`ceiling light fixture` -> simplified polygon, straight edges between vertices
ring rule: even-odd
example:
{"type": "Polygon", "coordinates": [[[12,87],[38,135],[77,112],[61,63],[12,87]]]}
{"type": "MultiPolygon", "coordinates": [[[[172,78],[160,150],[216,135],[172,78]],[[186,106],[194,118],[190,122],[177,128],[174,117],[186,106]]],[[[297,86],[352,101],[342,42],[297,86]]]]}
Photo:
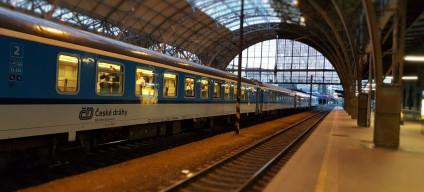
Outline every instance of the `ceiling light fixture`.
{"type": "Polygon", "coordinates": [[[406,57],[405,55],[404,60],[409,61],[423,61],[424,63],[424,56],[417,56],[409,55],[407,56],[406,57]]]}
{"type": "Polygon", "coordinates": [[[419,78],[416,76],[403,76],[402,79],[405,80],[416,80],[419,78]]]}
{"type": "MultiPolygon", "coordinates": [[[[417,80],[418,78],[418,76],[404,76],[403,75],[402,80],[417,80]]],[[[393,79],[393,76],[386,76],[385,79],[393,79]]]]}

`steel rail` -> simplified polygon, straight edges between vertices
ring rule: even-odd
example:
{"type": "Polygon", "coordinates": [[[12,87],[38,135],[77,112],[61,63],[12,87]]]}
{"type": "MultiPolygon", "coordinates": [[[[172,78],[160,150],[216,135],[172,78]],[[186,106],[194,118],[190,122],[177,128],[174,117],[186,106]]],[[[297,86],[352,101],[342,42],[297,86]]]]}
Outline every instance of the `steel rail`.
{"type": "MultiPolygon", "coordinates": [[[[161,191],[180,191],[189,186],[194,183],[197,181],[202,182],[202,178],[205,178],[210,173],[214,172],[220,168],[225,167],[225,165],[231,165],[231,162],[236,162],[235,160],[244,155],[248,155],[249,151],[250,152],[254,153],[254,150],[261,146],[268,143],[278,136],[280,136],[284,133],[316,116],[322,114],[322,111],[320,111],[315,114],[308,117],[303,120],[296,123],[274,134],[251,145],[236,154],[226,158],[207,168],[197,173],[190,177],[178,182],[175,184],[161,191]]],[[[242,190],[245,185],[249,186],[250,182],[254,180],[251,175],[245,179],[241,185],[234,187],[235,183],[227,183],[236,190],[242,190]]],[[[262,163],[259,169],[255,168],[254,173],[255,176],[260,175],[261,171],[266,169],[262,164],[273,164],[268,162],[253,162],[253,164],[262,163]]],[[[213,185],[213,183],[221,185],[222,183],[214,181],[207,181],[213,185]]],[[[239,160],[244,164],[250,163],[243,159],[239,160]]],[[[277,159],[274,154],[270,156],[273,156],[272,160],[277,159]]],[[[220,177],[216,177],[210,176],[216,179],[221,179],[220,177]]],[[[319,117],[319,119],[318,122],[324,117],[319,117]]],[[[252,169],[252,167],[249,167],[245,169],[252,169]]],[[[223,189],[224,191],[228,191],[228,189],[223,189]]],[[[281,155],[282,151],[277,154],[281,155]]],[[[293,141],[288,145],[292,145],[293,141]]],[[[260,152],[266,153],[266,151],[262,151],[260,152]]],[[[204,186],[204,188],[208,188],[208,186],[204,186]]],[[[240,169],[241,172],[245,170],[240,169]]],[[[326,110],[327,112],[331,110],[326,110]]],[[[309,126],[308,130],[311,128],[309,126]]]]}
{"type": "Polygon", "coordinates": [[[298,143],[316,126],[317,126],[326,115],[329,112],[327,112],[322,116],[304,132],[294,140],[280,152],[273,158],[260,169],[247,181],[240,187],[236,190],[237,192],[244,191],[245,191],[251,187],[258,179],[263,174],[283,157],[298,143]]]}

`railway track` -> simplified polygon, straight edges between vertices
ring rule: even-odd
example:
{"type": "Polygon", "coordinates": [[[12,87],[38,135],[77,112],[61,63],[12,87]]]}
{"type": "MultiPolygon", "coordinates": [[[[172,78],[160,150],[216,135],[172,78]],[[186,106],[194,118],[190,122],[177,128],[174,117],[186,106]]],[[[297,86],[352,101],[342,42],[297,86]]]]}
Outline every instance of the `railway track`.
{"type": "Polygon", "coordinates": [[[282,167],[281,162],[288,161],[286,156],[293,148],[298,143],[319,123],[333,107],[322,108],[310,117],[287,128],[257,143],[234,155],[217,163],[185,180],[184,180],[162,191],[251,191],[261,191],[266,184],[270,179],[269,172],[275,172],[275,166],[282,167]]]}
{"type": "Polygon", "coordinates": [[[124,141],[106,145],[100,146],[96,150],[86,153],[80,150],[71,151],[68,153],[60,161],[46,165],[39,166],[17,167],[19,168],[10,167],[8,171],[0,172],[0,180],[8,185],[0,185],[0,192],[14,191],[58,179],[82,173],[98,169],[116,164],[155,153],[192,142],[200,140],[229,131],[227,127],[216,127],[214,128],[184,133],[179,135],[160,137],[137,141],[124,141]]]}
{"type": "MultiPolygon", "coordinates": [[[[172,136],[158,137],[137,141],[121,141],[99,146],[93,151],[87,153],[81,150],[76,149],[67,151],[64,155],[61,155],[59,160],[52,163],[44,163],[36,165],[30,164],[27,166],[21,166],[21,164],[27,165],[19,162],[19,166],[11,166],[6,170],[0,173],[0,180],[8,185],[0,185],[0,192],[14,191],[28,187],[37,185],[58,179],[86,172],[98,169],[120,163],[133,159],[149,155],[189,143],[197,141],[233,130],[228,126],[220,126],[192,131],[187,131],[181,134],[172,136]]],[[[245,121],[242,127],[247,127],[256,124],[271,120],[273,119],[264,119],[259,121],[245,121]]],[[[38,159],[35,161],[43,161],[43,159],[38,159]]],[[[45,161],[49,161],[47,158],[45,161]]]]}

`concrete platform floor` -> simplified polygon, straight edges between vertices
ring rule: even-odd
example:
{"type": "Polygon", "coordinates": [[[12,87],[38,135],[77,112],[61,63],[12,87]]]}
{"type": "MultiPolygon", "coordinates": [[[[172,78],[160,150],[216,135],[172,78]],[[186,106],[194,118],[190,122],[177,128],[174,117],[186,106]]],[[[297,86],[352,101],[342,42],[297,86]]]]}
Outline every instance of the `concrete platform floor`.
{"type": "Polygon", "coordinates": [[[424,122],[405,122],[400,129],[400,145],[398,149],[375,148],[373,144],[373,128],[358,127],[355,120],[351,119],[349,115],[340,107],[336,107],[326,118],[304,144],[280,171],[267,187],[266,192],[282,191],[299,192],[373,192],[379,191],[390,192],[408,191],[409,192],[424,192],[424,122]]]}

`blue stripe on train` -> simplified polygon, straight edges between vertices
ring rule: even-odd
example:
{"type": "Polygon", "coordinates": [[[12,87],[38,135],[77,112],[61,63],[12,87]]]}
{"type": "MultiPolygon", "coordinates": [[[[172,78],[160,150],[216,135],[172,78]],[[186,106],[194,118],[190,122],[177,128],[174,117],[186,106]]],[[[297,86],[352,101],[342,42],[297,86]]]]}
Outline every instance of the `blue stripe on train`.
{"type": "MultiPolygon", "coordinates": [[[[0,101],[0,105],[12,105],[45,104],[140,104],[141,100],[130,100],[108,99],[36,99],[16,98],[2,98],[0,101]]],[[[159,100],[158,103],[161,104],[167,104],[190,103],[197,104],[206,103],[234,103],[235,106],[235,101],[231,101],[229,100],[225,101],[201,100],[196,100],[159,100]]],[[[241,102],[246,104],[247,102],[241,102]]]]}

